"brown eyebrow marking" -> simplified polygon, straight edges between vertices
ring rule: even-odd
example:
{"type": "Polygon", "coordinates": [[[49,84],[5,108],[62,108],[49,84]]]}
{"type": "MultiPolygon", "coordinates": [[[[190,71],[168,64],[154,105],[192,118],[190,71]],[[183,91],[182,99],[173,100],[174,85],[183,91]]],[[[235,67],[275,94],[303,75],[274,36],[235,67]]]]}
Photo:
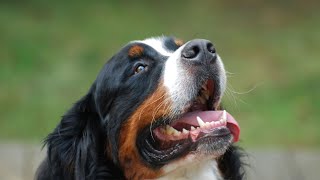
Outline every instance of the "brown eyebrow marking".
{"type": "Polygon", "coordinates": [[[136,45],[132,46],[129,50],[128,55],[131,57],[135,57],[139,56],[143,54],[144,48],[138,45],[136,45]]]}
{"type": "Polygon", "coordinates": [[[183,40],[179,39],[175,39],[174,41],[177,46],[182,46],[184,44],[183,40]]]}

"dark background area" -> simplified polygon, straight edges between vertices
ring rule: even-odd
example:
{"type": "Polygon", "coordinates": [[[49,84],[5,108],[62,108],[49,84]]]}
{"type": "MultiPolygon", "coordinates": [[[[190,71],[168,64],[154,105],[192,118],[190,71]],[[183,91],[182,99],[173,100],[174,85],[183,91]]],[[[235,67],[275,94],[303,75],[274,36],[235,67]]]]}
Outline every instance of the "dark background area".
{"type": "Polygon", "coordinates": [[[258,147],[268,146],[292,148],[320,147],[320,81],[320,50],[320,18],[319,3],[315,0],[295,1],[257,1],[253,0],[235,1],[208,1],[142,1],[138,2],[128,1],[76,1],[72,2],[60,1],[36,1],[20,2],[16,1],[0,2],[0,140],[10,141],[39,142],[56,126],[64,112],[87,91],[103,64],[124,45],[132,40],[143,39],[151,36],[172,35],[187,41],[194,38],[206,38],[214,42],[228,72],[229,84],[224,100],[226,108],[238,121],[242,127],[241,146],[258,147]]]}

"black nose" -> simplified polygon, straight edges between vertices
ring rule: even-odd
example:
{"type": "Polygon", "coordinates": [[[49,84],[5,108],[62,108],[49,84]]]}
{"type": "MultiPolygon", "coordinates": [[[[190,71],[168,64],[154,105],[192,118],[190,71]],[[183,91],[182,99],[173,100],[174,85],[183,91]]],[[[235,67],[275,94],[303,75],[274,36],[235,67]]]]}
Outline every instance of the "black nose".
{"type": "Polygon", "coordinates": [[[200,63],[204,62],[205,63],[213,63],[216,59],[216,51],[213,45],[210,41],[203,39],[195,39],[186,44],[186,45],[182,51],[181,54],[182,58],[187,61],[191,62],[200,63]]]}

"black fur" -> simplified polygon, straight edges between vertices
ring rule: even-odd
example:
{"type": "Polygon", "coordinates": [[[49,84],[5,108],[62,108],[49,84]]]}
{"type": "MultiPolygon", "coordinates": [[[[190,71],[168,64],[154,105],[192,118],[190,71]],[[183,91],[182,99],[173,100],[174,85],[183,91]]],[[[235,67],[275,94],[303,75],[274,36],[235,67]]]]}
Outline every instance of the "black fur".
{"type": "Polygon", "coordinates": [[[166,37],[164,40],[164,45],[166,49],[170,51],[174,51],[179,47],[175,42],[173,37],[166,37]]]}
{"type": "Polygon", "coordinates": [[[243,159],[246,155],[244,151],[240,148],[235,146],[231,146],[226,152],[218,161],[218,166],[221,172],[223,172],[223,175],[226,180],[242,180],[245,176],[245,171],[244,166],[248,165],[244,163],[244,159],[243,159]]]}
{"type": "Polygon", "coordinates": [[[120,169],[111,161],[107,161],[104,152],[104,135],[99,116],[93,109],[92,95],[90,93],[75,104],[63,117],[60,123],[54,131],[54,132],[49,135],[45,141],[48,149],[48,156],[39,169],[38,179],[50,179],[54,180],[59,179],[75,179],[79,180],[84,179],[107,179],[114,178],[118,179],[123,178],[120,169]]]}
{"type": "Polygon", "coordinates": [[[121,171],[118,167],[118,137],[121,125],[129,116],[157,86],[163,63],[163,57],[150,47],[143,45],[148,51],[140,57],[133,58],[128,57],[128,49],[135,44],[130,44],[124,48],[112,58],[108,62],[103,68],[86,96],[77,102],[62,118],[61,122],[51,134],[49,134],[45,141],[48,150],[47,157],[38,170],[37,175],[38,179],[111,179],[119,179],[123,178],[121,171]],[[144,72],[138,76],[134,76],[134,68],[136,63],[144,63],[154,70],[144,72]],[[109,160],[105,153],[106,149],[109,144],[111,148],[112,156],[109,160]]]}
{"type": "MultiPolygon", "coordinates": [[[[63,116],[61,121],[55,129],[45,140],[45,144],[47,147],[47,156],[40,166],[36,175],[36,179],[41,180],[65,180],[74,179],[78,180],[91,179],[124,179],[124,175],[118,163],[118,143],[120,130],[120,126],[155,88],[157,86],[164,62],[163,57],[150,47],[143,45],[146,50],[144,54],[139,57],[132,58],[128,57],[128,51],[132,44],[125,47],[108,62],[103,68],[87,94],[81,99],[63,116]],[[134,68],[137,63],[147,63],[151,70],[144,72],[138,76],[134,75],[134,68]],[[106,147],[111,147],[111,157],[107,156],[106,151],[106,147]]],[[[233,147],[219,160],[219,166],[224,175],[228,179],[241,179],[243,175],[240,157],[241,156],[237,148],[233,147]]]]}

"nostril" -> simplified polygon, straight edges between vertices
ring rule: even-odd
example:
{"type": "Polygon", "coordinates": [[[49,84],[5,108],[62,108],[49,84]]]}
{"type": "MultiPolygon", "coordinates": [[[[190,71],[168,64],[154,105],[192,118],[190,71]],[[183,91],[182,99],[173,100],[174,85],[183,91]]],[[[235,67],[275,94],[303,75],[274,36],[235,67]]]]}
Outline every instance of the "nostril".
{"type": "Polygon", "coordinates": [[[200,52],[200,48],[197,46],[194,46],[190,47],[186,49],[182,52],[182,56],[185,58],[191,59],[196,57],[199,53],[200,52]]]}
{"type": "Polygon", "coordinates": [[[212,43],[208,43],[207,46],[207,50],[211,53],[216,53],[216,49],[214,47],[212,43]]]}
{"type": "Polygon", "coordinates": [[[197,46],[195,46],[191,49],[194,51],[195,55],[199,54],[200,50],[201,49],[197,46]]]}

